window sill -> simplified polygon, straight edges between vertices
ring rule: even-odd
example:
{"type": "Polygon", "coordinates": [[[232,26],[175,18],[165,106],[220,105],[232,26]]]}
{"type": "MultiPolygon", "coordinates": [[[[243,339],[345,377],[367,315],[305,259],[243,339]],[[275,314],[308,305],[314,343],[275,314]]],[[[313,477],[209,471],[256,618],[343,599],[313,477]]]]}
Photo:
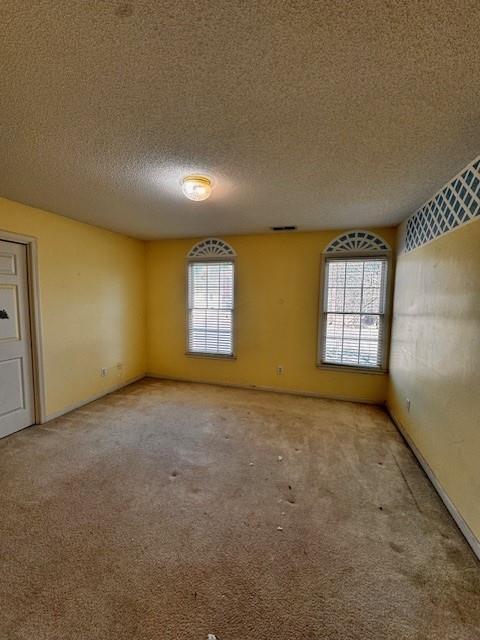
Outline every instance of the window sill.
{"type": "Polygon", "coordinates": [[[236,356],[234,354],[228,355],[230,354],[217,354],[198,352],[188,352],[188,351],[184,353],[187,357],[198,358],[216,359],[223,360],[237,360],[236,356]]]}
{"type": "Polygon", "coordinates": [[[385,375],[388,373],[387,369],[379,368],[365,367],[350,365],[346,365],[323,363],[317,363],[317,368],[326,370],[343,372],[356,373],[375,375],[385,375]]]}

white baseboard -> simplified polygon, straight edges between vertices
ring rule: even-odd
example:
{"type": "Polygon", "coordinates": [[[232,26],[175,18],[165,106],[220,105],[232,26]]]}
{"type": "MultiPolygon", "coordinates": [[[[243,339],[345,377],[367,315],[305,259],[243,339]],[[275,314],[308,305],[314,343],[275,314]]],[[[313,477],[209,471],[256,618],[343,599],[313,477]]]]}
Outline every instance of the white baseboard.
{"type": "Polygon", "coordinates": [[[480,560],[480,541],[475,535],[467,523],[461,515],[452,501],[440,483],[432,469],[400,422],[396,417],[390,407],[386,404],[387,410],[392,420],[402,436],[410,448],[429,479],[468,543],[479,560],[480,560]]]}
{"type": "Polygon", "coordinates": [[[180,382],[186,382],[198,384],[204,384],[232,388],[262,391],[282,394],[316,398],[330,400],[336,400],[364,404],[379,405],[383,406],[383,402],[376,402],[370,399],[357,398],[353,397],[322,394],[321,393],[286,389],[260,385],[221,382],[212,380],[197,379],[188,377],[176,377],[151,373],[146,373],[144,377],[148,377],[156,379],[180,382]]]}
{"type": "Polygon", "coordinates": [[[56,412],[48,414],[40,424],[45,424],[45,423],[62,416],[72,411],[90,403],[131,384],[144,378],[146,374],[142,374],[108,388],[97,394],[95,394],[85,399],[83,399],[64,408],[56,412]]]}

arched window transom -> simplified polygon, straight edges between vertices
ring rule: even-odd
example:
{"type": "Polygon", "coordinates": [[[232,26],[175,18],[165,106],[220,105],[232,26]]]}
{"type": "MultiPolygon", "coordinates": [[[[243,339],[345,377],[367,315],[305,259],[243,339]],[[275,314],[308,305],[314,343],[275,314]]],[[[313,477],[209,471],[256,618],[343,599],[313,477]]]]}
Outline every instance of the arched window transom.
{"type": "Polygon", "coordinates": [[[356,230],[342,234],[333,240],[325,249],[325,253],[366,252],[386,252],[390,251],[390,246],[380,237],[372,232],[361,230],[356,230]]]}
{"type": "Polygon", "coordinates": [[[235,253],[233,249],[229,244],[222,240],[217,238],[208,238],[198,242],[198,243],[194,245],[188,254],[189,259],[201,258],[202,259],[215,259],[225,257],[235,257],[235,253]]]}

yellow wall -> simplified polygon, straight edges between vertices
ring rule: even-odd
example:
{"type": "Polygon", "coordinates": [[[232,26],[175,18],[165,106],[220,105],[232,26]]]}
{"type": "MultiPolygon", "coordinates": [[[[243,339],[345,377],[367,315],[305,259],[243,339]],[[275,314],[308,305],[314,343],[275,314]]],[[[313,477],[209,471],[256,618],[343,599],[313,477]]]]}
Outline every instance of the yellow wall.
{"type": "MultiPolygon", "coordinates": [[[[379,402],[385,401],[387,380],[385,375],[322,370],[316,367],[320,256],[326,246],[339,231],[224,237],[237,252],[236,275],[236,361],[191,357],[185,355],[185,303],[186,299],[185,258],[196,239],[166,240],[147,243],[147,337],[148,353],[147,370],[155,375],[185,379],[267,387],[379,402]],[[276,375],[277,364],[284,366],[284,375],[276,375]]],[[[393,245],[396,231],[387,229],[376,231],[393,245]]]]}
{"type": "Polygon", "coordinates": [[[38,238],[38,257],[47,414],[55,414],[94,395],[99,394],[120,383],[142,374],[145,370],[145,243],[89,225],[0,198],[0,229],[38,238]],[[109,368],[108,375],[102,378],[99,371],[103,367],[109,368]],[[124,364],[121,370],[115,366],[119,363],[124,364]]]}
{"type": "Polygon", "coordinates": [[[480,242],[480,221],[475,221],[399,258],[397,263],[388,404],[393,414],[402,425],[433,471],[443,488],[475,535],[480,540],[480,242]],[[406,407],[406,397],[411,400],[410,413],[406,407]]]}
{"type": "MultiPolygon", "coordinates": [[[[47,415],[56,414],[148,371],[156,375],[215,382],[252,385],[378,402],[384,401],[387,383],[385,375],[324,371],[316,366],[319,271],[322,250],[339,233],[335,231],[273,235],[240,236],[227,238],[237,252],[236,348],[237,359],[232,361],[186,357],[185,353],[185,256],[196,239],[169,240],[147,243],[147,266],[145,260],[145,243],[60,216],[0,198],[0,230],[37,237],[47,415]],[[277,364],[284,367],[284,376],[276,375],[277,364]],[[148,323],[145,308],[145,288],[148,293],[148,323]],[[108,368],[108,375],[102,378],[99,371],[103,367],[108,368]]],[[[393,245],[394,229],[377,231],[393,245]]]]}

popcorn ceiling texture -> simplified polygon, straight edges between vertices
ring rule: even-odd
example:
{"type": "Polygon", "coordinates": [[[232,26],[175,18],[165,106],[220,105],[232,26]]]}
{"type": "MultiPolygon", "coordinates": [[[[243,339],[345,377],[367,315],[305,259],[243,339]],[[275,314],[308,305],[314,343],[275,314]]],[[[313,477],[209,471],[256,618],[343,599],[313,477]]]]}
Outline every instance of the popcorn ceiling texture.
{"type": "Polygon", "coordinates": [[[425,2],[372,0],[361,2],[316,1],[224,2],[219,0],[190,2],[148,0],[91,2],[50,0],[20,3],[16,0],[3,0],[0,10],[2,41],[0,51],[0,192],[2,196],[144,238],[261,232],[273,225],[295,224],[304,229],[343,228],[394,225],[410,214],[479,153],[480,141],[480,49],[478,45],[480,4],[475,0],[425,2]],[[216,183],[212,198],[203,203],[190,203],[181,194],[180,180],[185,174],[199,171],[212,175],[216,183]]]}
{"type": "Polygon", "coordinates": [[[442,503],[384,411],[379,407],[201,385],[145,380],[46,424],[28,429],[0,441],[0,554],[0,637],[4,640],[206,640],[208,632],[222,640],[472,640],[480,638],[480,575],[476,560],[442,503]]]}

